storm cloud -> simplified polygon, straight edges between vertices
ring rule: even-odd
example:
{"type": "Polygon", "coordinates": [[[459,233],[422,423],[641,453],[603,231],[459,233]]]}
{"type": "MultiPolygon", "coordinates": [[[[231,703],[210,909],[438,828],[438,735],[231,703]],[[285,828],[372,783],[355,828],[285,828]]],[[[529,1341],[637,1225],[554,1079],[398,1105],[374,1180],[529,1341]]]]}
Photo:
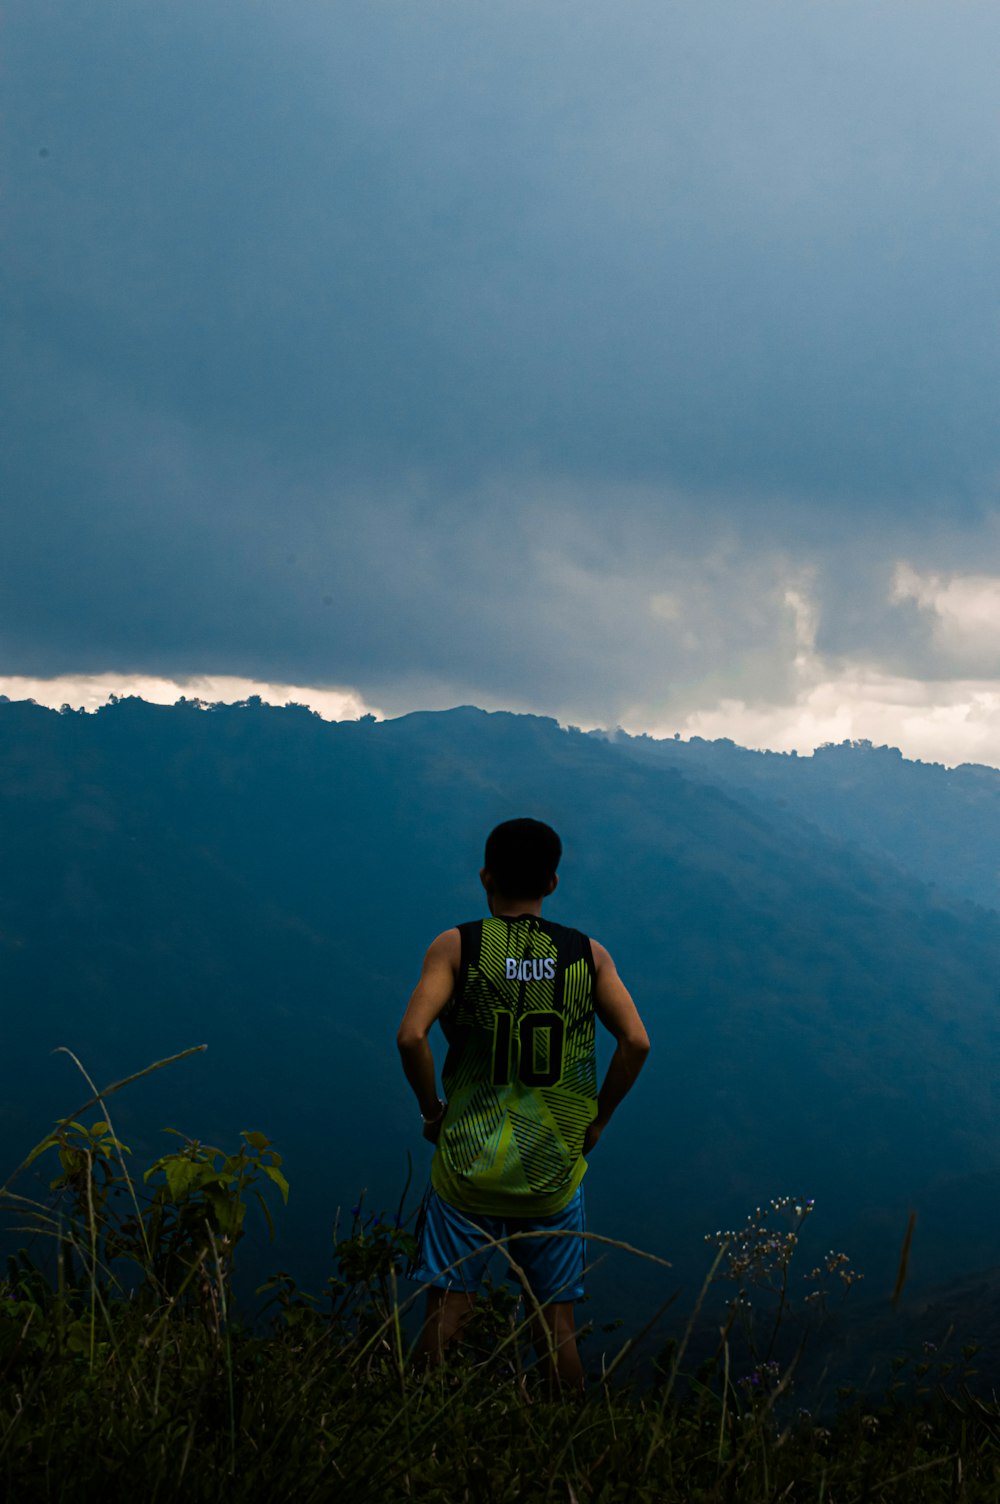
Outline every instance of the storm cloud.
{"type": "Polygon", "coordinates": [[[751,725],[778,744],[822,695],[858,711],[845,734],[864,734],[865,707],[910,703],[968,708],[998,687],[998,250],[1000,157],[995,98],[1000,12],[990,3],[700,3],[696,6],[293,0],[278,5],[12,0],[4,29],[8,214],[0,677],[220,675],[345,690],[389,713],[467,701],[640,730],[751,725]]]}

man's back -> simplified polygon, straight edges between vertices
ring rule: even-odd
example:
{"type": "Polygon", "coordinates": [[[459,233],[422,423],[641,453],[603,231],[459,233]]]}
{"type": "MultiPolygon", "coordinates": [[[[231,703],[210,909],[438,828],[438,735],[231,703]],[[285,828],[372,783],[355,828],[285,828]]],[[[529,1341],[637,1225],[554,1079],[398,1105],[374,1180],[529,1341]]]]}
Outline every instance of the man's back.
{"type": "Polygon", "coordinates": [[[573,1196],[588,1167],[581,1153],[586,1128],[598,1111],[594,1000],[595,963],[589,938],[580,931],[531,913],[478,920],[459,925],[461,957],[453,998],[439,1019],[450,1048],[441,1074],[449,1109],[430,1172],[435,1189],[455,1207],[494,1215],[545,1216],[562,1209],[573,1196]]]}

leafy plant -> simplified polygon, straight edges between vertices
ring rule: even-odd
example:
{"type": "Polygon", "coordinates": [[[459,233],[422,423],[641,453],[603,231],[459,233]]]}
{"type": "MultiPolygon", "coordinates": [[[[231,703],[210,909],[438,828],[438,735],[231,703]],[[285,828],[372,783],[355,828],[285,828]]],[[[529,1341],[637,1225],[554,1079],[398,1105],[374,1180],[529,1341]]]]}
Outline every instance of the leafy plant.
{"type": "MultiPolygon", "coordinates": [[[[550,1500],[746,1501],[897,1497],[929,1504],[994,1504],[1000,1468],[1000,1410],[968,1393],[944,1393],[957,1365],[929,1343],[913,1370],[917,1392],[907,1397],[898,1358],[887,1405],[872,1414],[846,1385],[837,1394],[845,1406],[831,1427],[817,1426],[804,1408],[779,1431],[774,1402],[790,1388],[793,1366],[781,1362],[777,1331],[792,1308],[789,1269],[809,1202],[783,1197],[756,1211],[741,1231],[714,1234],[720,1245],[682,1339],[663,1344],[651,1393],[635,1399],[611,1383],[635,1338],[629,1337],[579,1408],[544,1394],[537,1369],[520,1369],[520,1295],[488,1278],[460,1344],[430,1375],[410,1371],[401,1318],[423,1291],[399,1301],[399,1277],[416,1248],[401,1213],[368,1215],[354,1205],[350,1233],[333,1237],[336,1272],[328,1281],[329,1309],[281,1269],[257,1289],[271,1313],[269,1337],[233,1318],[230,1289],[235,1248],[247,1234],[246,1208],[257,1199],[273,1238],[274,1226],[262,1193],[269,1180],[288,1201],[280,1157],[265,1134],[245,1130],[232,1154],[167,1129],[183,1142],[133,1181],[104,1100],[121,1082],[58,1123],[24,1163],[57,1153],[53,1209],[0,1189],[0,1199],[56,1244],[55,1282],[20,1248],[0,1286],[0,1474],[11,1499],[74,1497],[78,1504],[122,1504],[136,1496],[203,1504],[222,1495],[235,1501],[288,1496],[313,1501],[481,1500],[488,1504],[550,1500]],[[737,1281],[716,1356],[689,1374],[682,1367],[692,1326],[714,1283],[737,1281]],[[777,1300],[771,1333],[750,1319],[751,1287],[777,1300]],[[138,1290],[126,1291],[111,1267],[120,1258],[144,1275],[138,1290]],[[746,1373],[730,1361],[738,1322],[752,1355],[746,1373]],[[797,1218],[790,1234],[766,1226],[772,1212],[797,1218]],[[98,1104],[103,1115],[88,1129],[82,1114],[98,1104]],[[127,1195],[133,1211],[119,1218],[116,1202],[127,1195]],[[681,1401],[672,1392],[677,1378],[689,1381],[681,1401]]],[[[825,1277],[836,1273],[845,1293],[859,1277],[833,1251],[810,1274],[806,1307],[823,1305],[825,1277]]],[[[664,1266],[663,1259],[589,1232],[590,1237],[664,1266]]]]}

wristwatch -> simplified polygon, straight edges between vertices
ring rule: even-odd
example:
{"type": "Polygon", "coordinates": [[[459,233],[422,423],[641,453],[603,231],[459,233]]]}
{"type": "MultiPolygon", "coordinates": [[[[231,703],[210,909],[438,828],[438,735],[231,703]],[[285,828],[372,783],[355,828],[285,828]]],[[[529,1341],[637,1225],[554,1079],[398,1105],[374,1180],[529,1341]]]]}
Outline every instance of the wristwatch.
{"type": "Polygon", "coordinates": [[[426,1126],[440,1121],[446,1110],[447,1103],[438,1097],[438,1103],[441,1110],[435,1117],[425,1117],[421,1112],[421,1117],[422,1121],[426,1126]]]}

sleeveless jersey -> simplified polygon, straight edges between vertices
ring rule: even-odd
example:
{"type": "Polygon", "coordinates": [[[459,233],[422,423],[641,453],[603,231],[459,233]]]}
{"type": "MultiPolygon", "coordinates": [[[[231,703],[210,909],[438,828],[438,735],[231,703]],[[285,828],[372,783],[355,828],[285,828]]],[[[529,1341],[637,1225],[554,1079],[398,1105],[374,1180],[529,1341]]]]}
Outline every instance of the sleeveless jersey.
{"type": "Polygon", "coordinates": [[[461,924],[461,962],[454,993],[439,1020],[450,1049],[441,1073],[447,1107],[431,1168],[431,1183],[444,1200],[464,1211],[499,1216],[546,1216],[562,1210],[574,1195],[589,1166],[581,1153],[586,1128],[597,1113],[597,1071],[593,993],[595,971],[590,939],[581,932],[533,915],[498,917],[461,924]]]}

